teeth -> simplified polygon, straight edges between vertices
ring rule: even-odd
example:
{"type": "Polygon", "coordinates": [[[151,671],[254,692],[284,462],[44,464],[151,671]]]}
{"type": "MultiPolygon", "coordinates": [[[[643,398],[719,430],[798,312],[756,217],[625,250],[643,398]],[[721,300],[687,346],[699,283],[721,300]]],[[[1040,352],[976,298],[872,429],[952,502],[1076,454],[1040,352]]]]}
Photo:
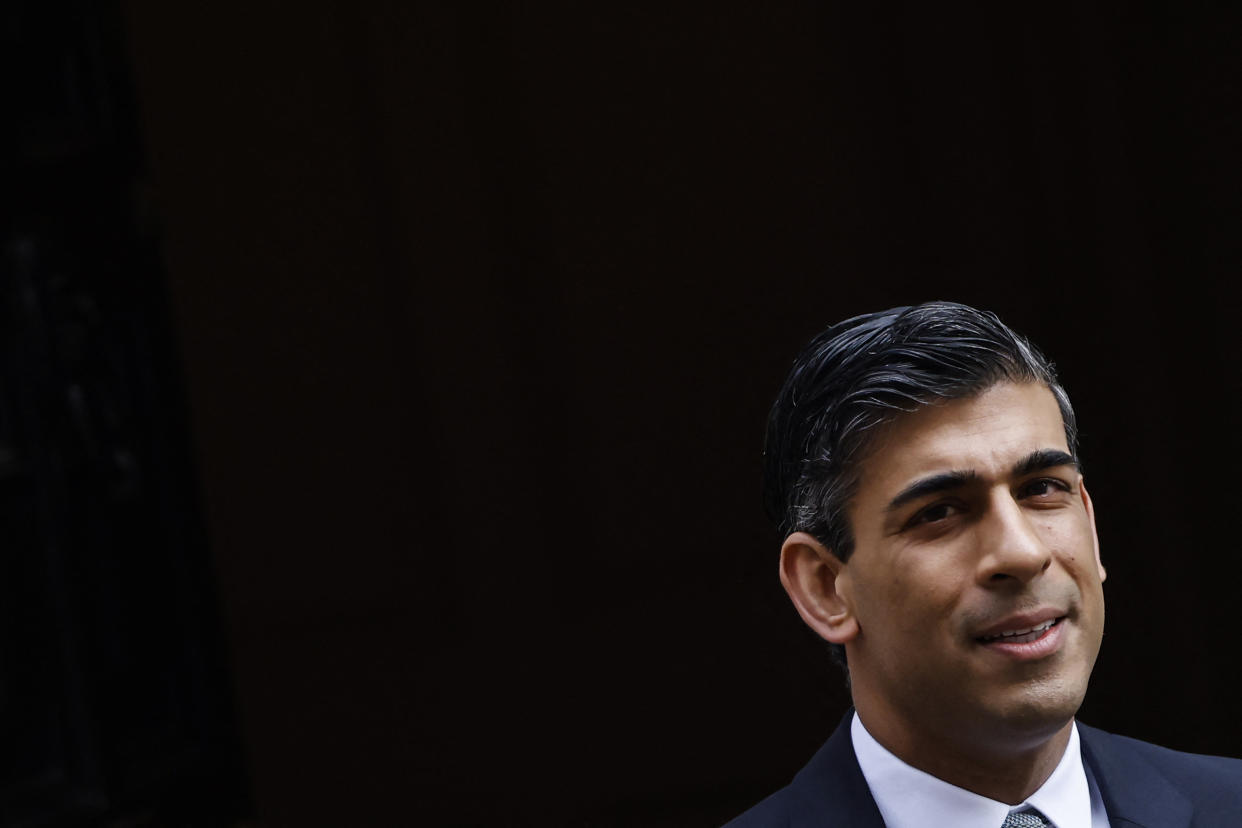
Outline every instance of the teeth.
{"type": "Polygon", "coordinates": [[[1001,633],[992,635],[986,637],[987,640],[994,640],[1002,638],[1021,636],[1036,632],[1042,632],[1054,625],[1056,619],[1051,619],[1033,627],[1019,630],[1005,631],[1001,633]]]}
{"type": "Polygon", "coordinates": [[[1022,630],[1007,631],[1000,634],[1004,637],[1009,637],[1027,634],[1033,632],[1045,630],[1051,627],[1053,622],[1050,620],[1040,625],[1022,630]]]}

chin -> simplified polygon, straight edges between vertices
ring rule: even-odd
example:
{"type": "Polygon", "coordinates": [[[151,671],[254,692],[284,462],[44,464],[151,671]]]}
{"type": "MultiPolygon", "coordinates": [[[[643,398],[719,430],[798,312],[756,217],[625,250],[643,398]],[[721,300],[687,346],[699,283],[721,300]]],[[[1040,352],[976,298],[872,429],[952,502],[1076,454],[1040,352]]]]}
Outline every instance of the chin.
{"type": "Polygon", "coordinates": [[[1063,728],[1074,718],[1085,696],[1086,686],[1085,681],[1058,681],[1025,686],[1005,699],[994,699],[993,703],[981,705],[991,713],[992,726],[1003,730],[1012,738],[1026,737],[1035,741],[1043,741],[1063,728]]]}

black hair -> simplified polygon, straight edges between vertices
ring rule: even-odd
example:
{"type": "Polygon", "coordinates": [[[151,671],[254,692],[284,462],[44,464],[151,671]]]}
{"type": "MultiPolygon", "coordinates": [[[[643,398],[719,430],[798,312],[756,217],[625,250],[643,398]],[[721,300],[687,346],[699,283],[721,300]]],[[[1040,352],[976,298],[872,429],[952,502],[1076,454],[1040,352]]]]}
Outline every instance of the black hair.
{"type": "MultiPolygon", "coordinates": [[[[854,541],[845,510],[858,484],[858,462],[876,428],[901,415],[940,401],[970,397],[1001,381],[1045,383],[1059,405],[1070,454],[1077,456],[1076,420],[1068,397],[1056,378],[1054,366],[1031,344],[1000,321],[995,314],[952,302],[933,302],[854,317],[832,326],[814,338],[797,358],[770,412],[764,450],[764,496],[767,512],[784,536],[801,530],[815,537],[844,562],[852,555],[854,541]]],[[[834,654],[844,663],[842,648],[833,645],[834,654]]]]}

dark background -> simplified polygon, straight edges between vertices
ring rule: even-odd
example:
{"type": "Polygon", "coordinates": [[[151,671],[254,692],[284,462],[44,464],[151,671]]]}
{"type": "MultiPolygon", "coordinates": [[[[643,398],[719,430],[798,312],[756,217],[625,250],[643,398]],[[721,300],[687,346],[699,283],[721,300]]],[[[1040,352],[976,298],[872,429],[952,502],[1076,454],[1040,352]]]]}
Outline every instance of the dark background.
{"type": "MultiPolygon", "coordinates": [[[[345,2],[176,4],[130,0],[100,13],[62,1],[78,31],[99,31],[130,137],[95,166],[121,170],[119,211],[148,239],[145,291],[93,288],[121,309],[144,303],[166,391],[148,407],[175,455],[189,541],[178,545],[200,611],[182,631],[217,667],[179,676],[225,700],[200,706],[212,760],[185,773],[225,810],[273,826],[417,824],[714,825],[784,784],[834,727],[848,700],[838,673],[788,605],[775,575],[779,540],[762,515],[757,488],[765,411],[798,347],[828,322],[880,308],[943,297],[994,310],[1052,356],[1075,403],[1108,576],[1108,633],[1082,719],[1097,726],[1192,751],[1242,755],[1235,685],[1239,478],[1239,82],[1239,15],[1116,4],[959,9],[834,3],[676,5],[345,2]]],[[[53,227],[83,181],[64,172],[39,227],[53,227]]],[[[149,592],[175,594],[147,567],[149,592]]],[[[152,665],[181,645],[152,643],[152,665]]]]}

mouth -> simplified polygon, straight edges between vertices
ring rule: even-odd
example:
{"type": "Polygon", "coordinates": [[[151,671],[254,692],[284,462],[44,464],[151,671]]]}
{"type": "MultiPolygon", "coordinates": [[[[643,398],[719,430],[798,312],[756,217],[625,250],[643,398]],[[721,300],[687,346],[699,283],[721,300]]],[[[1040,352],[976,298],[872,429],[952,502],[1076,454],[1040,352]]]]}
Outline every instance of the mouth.
{"type": "Polygon", "coordinates": [[[1057,654],[1068,644],[1066,616],[1011,618],[1001,622],[981,636],[975,638],[975,642],[986,652],[1014,662],[1040,662],[1057,654]]]}
{"type": "Polygon", "coordinates": [[[1015,644],[1031,643],[1040,639],[1051,629],[1061,624],[1066,616],[1060,616],[1032,626],[1003,631],[979,637],[976,640],[984,644],[998,643],[1015,644]]]}

